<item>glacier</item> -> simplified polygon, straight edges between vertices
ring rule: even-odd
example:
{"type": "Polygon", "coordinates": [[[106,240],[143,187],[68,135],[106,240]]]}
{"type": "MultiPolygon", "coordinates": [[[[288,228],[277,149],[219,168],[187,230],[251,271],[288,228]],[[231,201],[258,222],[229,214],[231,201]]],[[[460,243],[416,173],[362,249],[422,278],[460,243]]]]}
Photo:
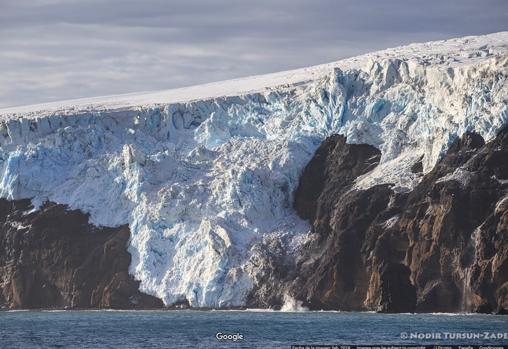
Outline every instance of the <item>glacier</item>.
{"type": "Polygon", "coordinates": [[[242,307],[255,282],[257,245],[268,239],[279,239],[295,254],[309,232],[309,225],[297,216],[292,207],[292,196],[301,172],[321,142],[328,136],[338,133],[346,136],[348,143],[367,143],[382,150],[380,165],[357,180],[356,185],[360,190],[382,183],[391,183],[393,190],[408,191],[420,181],[423,173],[413,173],[410,166],[421,160],[424,173],[429,172],[454,139],[467,131],[475,131],[488,141],[508,122],[508,32],[398,47],[309,68],[173,90],[67,101],[0,110],[0,197],[10,199],[31,198],[35,209],[47,200],[89,213],[91,223],[101,226],[129,225],[131,236],[128,249],[132,256],[130,272],[140,283],[141,291],[157,296],[167,305],[185,301],[195,307],[242,307]]]}

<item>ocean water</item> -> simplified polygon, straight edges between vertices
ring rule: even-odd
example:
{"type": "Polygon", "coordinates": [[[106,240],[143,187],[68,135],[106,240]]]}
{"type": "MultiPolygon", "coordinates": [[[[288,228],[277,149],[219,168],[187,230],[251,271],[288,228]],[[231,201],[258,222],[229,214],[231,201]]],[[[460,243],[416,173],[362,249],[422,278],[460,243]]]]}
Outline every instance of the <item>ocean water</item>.
{"type": "Polygon", "coordinates": [[[393,314],[326,312],[294,312],[228,311],[40,311],[36,312],[21,311],[17,312],[0,312],[0,348],[202,348],[290,348],[292,344],[445,344],[508,344],[508,316],[481,315],[411,314],[393,314]],[[216,333],[243,334],[243,340],[217,340],[216,333]]]}

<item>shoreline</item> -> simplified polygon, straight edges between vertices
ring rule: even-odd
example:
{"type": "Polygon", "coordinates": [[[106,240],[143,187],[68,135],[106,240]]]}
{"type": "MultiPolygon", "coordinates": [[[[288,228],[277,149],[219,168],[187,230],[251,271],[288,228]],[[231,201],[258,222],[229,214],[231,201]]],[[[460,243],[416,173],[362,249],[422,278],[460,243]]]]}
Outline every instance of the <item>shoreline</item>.
{"type": "Polygon", "coordinates": [[[167,312],[228,312],[253,313],[300,313],[304,314],[306,313],[313,314],[317,313],[330,314],[365,314],[388,315],[394,316],[399,315],[415,316],[420,315],[445,316],[472,316],[477,315],[500,316],[508,314],[486,313],[460,312],[455,313],[447,312],[440,312],[390,313],[386,313],[371,311],[352,311],[330,310],[286,310],[284,311],[266,308],[179,308],[142,309],[120,309],[98,308],[75,308],[71,309],[57,308],[37,308],[35,309],[0,309],[0,313],[35,312],[45,313],[56,312],[127,312],[131,313],[154,312],[158,312],[162,313],[167,312]]]}

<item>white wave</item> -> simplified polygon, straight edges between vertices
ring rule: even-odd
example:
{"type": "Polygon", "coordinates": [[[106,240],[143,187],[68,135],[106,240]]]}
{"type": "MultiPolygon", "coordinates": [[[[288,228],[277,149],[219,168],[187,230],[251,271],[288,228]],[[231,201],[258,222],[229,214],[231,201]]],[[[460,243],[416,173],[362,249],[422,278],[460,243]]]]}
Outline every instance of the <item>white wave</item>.
{"type": "Polygon", "coordinates": [[[287,294],[284,297],[284,302],[280,310],[282,312],[302,312],[310,310],[308,308],[303,306],[302,302],[294,298],[287,294]]]}

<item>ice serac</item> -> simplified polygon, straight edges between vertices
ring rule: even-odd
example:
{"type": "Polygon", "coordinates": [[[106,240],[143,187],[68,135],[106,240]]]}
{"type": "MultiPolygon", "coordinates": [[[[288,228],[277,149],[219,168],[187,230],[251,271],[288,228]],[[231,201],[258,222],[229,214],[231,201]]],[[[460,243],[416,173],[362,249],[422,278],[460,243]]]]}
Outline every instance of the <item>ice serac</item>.
{"type": "Polygon", "coordinates": [[[89,213],[91,224],[112,227],[128,224],[131,232],[128,250],[132,256],[130,272],[140,283],[140,291],[156,296],[168,304],[187,302],[192,306],[243,306],[260,276],[259,260],[266,247],[279,244],[289,261],[307,235],[310,226],[293,211],[292,200],[301,172],[321,142],[332,134],[343,134],[349,143],[365,143],[380,150],[379,166],[355,180],[356,189],[368,189],[374,185],[390,183],[392,191],[403,192],[413,188],[445,152],[453,140],[467,131],[474,131],[489,142],[508,121],[507,96],[508,32],[405,46],[305,69],[157,93],[98,98],[1,110],[0,141],[0,197],[12,200],[29,198],[37,208],[47,200],[89,213]],[[412,170],[421,161],[422,172],[412,170]]]}

